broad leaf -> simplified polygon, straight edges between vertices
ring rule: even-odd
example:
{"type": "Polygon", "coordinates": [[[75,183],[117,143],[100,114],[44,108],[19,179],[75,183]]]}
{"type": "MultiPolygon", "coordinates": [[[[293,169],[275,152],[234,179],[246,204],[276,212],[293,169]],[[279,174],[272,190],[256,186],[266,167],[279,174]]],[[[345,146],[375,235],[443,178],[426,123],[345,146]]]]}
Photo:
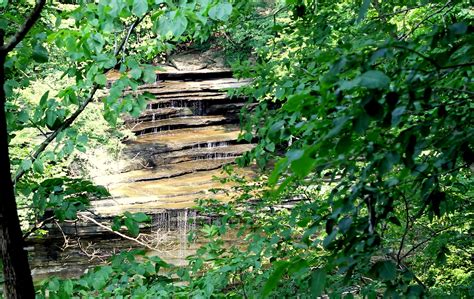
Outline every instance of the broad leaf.
{"type": "Polygon", "coordinates": [[[218,4],[214,6],[210,9],[208,13],[210,18],[214,20],[226,21],[229,17],[232,11],[232,5],[228,3],[218,3],[218,4]]]}

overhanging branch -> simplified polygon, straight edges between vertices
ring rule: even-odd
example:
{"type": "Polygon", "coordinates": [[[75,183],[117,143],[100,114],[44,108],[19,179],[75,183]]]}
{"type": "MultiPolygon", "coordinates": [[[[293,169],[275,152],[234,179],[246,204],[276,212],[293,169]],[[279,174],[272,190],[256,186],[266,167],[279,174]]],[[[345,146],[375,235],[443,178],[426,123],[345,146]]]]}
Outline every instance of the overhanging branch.
{"type": "Polygon", "coordinates": [[[39,18],[42,10],[47,0],[37,0],[36,5],[33,11],[22,26],[19,31],[16,32],[14,36],[10,39],[11,40],[0,48],[0,55],[5,55],[16,47],[17,44],[22,41],[29,31],[34,25],[39,18]]]}
{"type": "MultiPolygon", "coordinates": [[[[69,117],[40,144],[30,155],[32,162],[36,161],[40,155],[52,141],[56,138],[59,133],[68,128],[85,109],[90,102],[92,102],[95,94],[99,88],[98,84],[94,84],[87,98],[70,117],[69,117]]],[[[122,40],[118,48],[114,52],[115,56],[125,49],[125,46],[130,35],[139,23],[145,18],[146,14],[135,21],[130,27],[126,36],[122,40]]],[[[13,180],[13,184],[16,185],[17,181],[29,170],[24,170],[23,168],[19,168],[13,180]]],[[[103,73],[106,73],[113,68],[104,69],[103,73]]]]}

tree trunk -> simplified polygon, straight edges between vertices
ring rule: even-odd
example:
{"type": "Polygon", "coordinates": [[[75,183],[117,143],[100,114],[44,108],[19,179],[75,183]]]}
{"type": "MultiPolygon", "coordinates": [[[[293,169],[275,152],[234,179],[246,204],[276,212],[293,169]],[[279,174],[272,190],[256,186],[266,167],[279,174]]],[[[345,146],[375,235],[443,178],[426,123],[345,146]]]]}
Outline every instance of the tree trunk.
{"type": "MultiPolygon", "coordinates": [[[[7,126],[5,108],[6,97],[4,88],[5,78],[5,72],[4,65],[6,57],[3,53],[0,56],[0,173],[1,191],[0,202],[0,246],[4,275],[4,292],[5,298],[34,298],[34,288],[28,261],[27,253],[24,249],[24,243],[17,210],[13,184],[11,179],[10,164],[8,149],[8,141],[7,126]]],[[[0,47],[3,47],[3,33],[0,29],[0,47]]]]}

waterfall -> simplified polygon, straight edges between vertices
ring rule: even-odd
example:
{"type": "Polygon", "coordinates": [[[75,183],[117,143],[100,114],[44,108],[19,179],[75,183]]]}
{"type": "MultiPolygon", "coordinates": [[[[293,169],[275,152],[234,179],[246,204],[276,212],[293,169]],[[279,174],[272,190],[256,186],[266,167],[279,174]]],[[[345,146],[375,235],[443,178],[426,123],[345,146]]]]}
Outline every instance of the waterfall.
{"type": "Polygon", "coordinates": [[[166,246],[170,241],[176,244],[175,253],[177,257],[184,258],[187,256],[186,252],[189,246],[188,239],[188,234],[196,230],[196,222],[197,212],[193,209],[181,209],[177,210],[167,210],[153,215],[152,231],[155,235],[156,240],[161,241],[166,246]]]}

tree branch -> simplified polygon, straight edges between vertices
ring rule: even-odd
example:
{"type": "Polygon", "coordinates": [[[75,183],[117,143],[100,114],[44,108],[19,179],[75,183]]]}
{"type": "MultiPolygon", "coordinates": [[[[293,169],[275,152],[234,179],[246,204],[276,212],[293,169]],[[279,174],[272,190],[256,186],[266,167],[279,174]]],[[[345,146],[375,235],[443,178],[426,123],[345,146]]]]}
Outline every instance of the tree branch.
{"type": "Polygon", "coordinates": [[[380,14],[376,17],[371,18],[374,19],[381,19],[392,16],[403,13],[408,12],[408,11],[422,7],[424,7],[421,5],[416,5],[418,6],[411,7],[404,9],[398,10],[394,12],[390,13],[388,13],[381,15],[380,14]]]}
{"type": "Polygon", "coordinates": [[[26,240],[31,234],[40,229],[46,224],[53,220],[55,217],[56,216],[52,216],[48,218],[47,218],[42,221],[38,223],[31,229],[27,232],[23,234],[23,240],[26,240]]]}
{"type": "Polygon", "coordinates": [[[78,214],[77,217],[82,220],[89,221],[97,225],[102,228],[106,229],[106,230],[126,239],[137,243],[151,250],[156,251],[157,251],[157,248],[155,248],[141,241],[136,238],[130,237],[117,231],[112,230],[111,228],[105,225],[90,217],[83,214],[78,214]]]}
{"type": "Polygon", "coordinates": [[[451,5],[452,1],[448,1],[441,7],[437,10],[431,14],[427,16],[417,24],[408,32],[400,37],[399,39],[402,40],[406,38],[417,30],[421,25],[432,17],[444,10],[444,9],[450,5],[451,5]]]}
{"type": "Polygon", "coordinates": [[[401,193],[401,196],[404,202],[406,215],[406,223],[405,230],[402,237],[397,255],[397,266],[400,266],[401,260],[401,253],[403,249],[405,240],[409,230],[410,226],[409,207],[408,202],[405,196],[405,194],[401,193]]]}
{"type": "Polygon", "coordinates": [[[432,233],[430,237],[422,241],[415,245],[407,252],[399,259],[402,260],[409,256],[411,253],[424,244],[428,242],[439,235],[441,233],[451,228],[457,224],[452,224],[444,228],[438,230],[432,233]]]}
{"type": "MultiPolygon", "coordinates": [[[[42,142],[34,152],[30,156],[33,163],[46,148],[57,136],[61,132],[70,126],[76,119],[85,109],[89,103],[93,100],[95,94],[99,88],[98,84],[94,84],[90,92],[88,97],[69,118],[68,118],[42,142]]],[[[118,48],[114,52],[115,56],[125,49],[124,47],[130,35],[139,23],[143,20],[146,14],[142,17],[137,19],[130,27],[126,36],[122,40],[118,48]]],[[[19,168],[15,175],[13,183],[15,186],[17,182],[28,170],[25,171],[23,168],[19,168]]],[[[116,66],[110,68],[104,69],[103,73],[106,73],[110,70],[116,66]]]]}
{"type": "Polygon", "coordinates": [[[23,39],[39,18],[42,10],[47,0],[37,0],[36,5],[33,11],[22,26],[19,31],[16,32],[14,36],[10,40],[10,41],[0,48],[0,55],[5,55],[16,47],[17,44],[23,40],[23,39]]]}
{"type": "MultiPolygon", "coordinates": [[[[69,127],[82,112],[93,99],[94,95],[98,89],[98,85],[94,84],[91,91],[90,95],[69,118],[64,121],[60,126],[47,137],[31,155],[31,160],[33,163],[46,148],[57,136],[61,132],[65,129],[69,127]]],[[[13,178],[13,182],[16,186],[16,182],[27,172],[22,168],[20,167],[17,172],[14,179],[13,178]]]]}
{"type": "Polygon", "coordinates": [[[138,24],[146,17],[148,13],[147,13],[141,17],[136,19],[129,28],[129,29],[126,36],[124,37],[119,45],[115,50],[114,52],[114,56],[117,56],[124,48],[131,34],[138,24]]]}

